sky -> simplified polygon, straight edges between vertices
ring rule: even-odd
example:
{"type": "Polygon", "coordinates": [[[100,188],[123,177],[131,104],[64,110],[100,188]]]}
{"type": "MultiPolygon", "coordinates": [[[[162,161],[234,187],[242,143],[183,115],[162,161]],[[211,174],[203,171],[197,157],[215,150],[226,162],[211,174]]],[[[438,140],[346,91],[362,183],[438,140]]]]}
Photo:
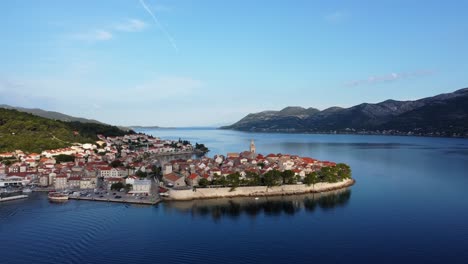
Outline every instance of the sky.
{"type": "Polygon", "coordinates": [[[468,1],[373,1],[225,0],[87,0],[73,1],[51,0],[0,0],[0,104],[40,108],[76,116],[96,119],[113,125],[212,126],[234,123],[249,113],[267,110],[279,110],[287,106],[298,106],[324,109],[333,106],[349,107],[363,102],[376,103],[387,99],[410,100],[454,91],[468,86],[468,1]]]}

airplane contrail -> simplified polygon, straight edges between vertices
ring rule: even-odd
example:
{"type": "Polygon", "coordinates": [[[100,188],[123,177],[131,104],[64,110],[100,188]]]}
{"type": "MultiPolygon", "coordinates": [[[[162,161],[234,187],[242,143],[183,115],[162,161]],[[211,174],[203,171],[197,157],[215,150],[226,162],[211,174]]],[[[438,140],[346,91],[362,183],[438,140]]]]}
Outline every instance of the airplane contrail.
{"type": "Polygon", "coordinates": [[[165,35],[170,43],[177,52],[178,52],[178,49],[176,44],[173,38],[172,37],[162,25],[154,14],[148,7],[145,3],[144,0],[139,0],[139,1],[142,6],[150,15],[153,19],[155,23],[165,35]]]}

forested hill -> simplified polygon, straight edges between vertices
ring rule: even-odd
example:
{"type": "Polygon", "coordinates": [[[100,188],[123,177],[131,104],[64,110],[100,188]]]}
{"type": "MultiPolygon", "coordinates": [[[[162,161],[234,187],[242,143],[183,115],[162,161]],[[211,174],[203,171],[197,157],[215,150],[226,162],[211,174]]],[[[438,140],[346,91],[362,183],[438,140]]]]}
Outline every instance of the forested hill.
{"type": "Polygon", "coordinates": [[[130,132],[125,132],[117,127],[108,125],[91,123],[67,122],[53,120],[14,110],[4,109],[0,109],[0,152],[17,150],[18,149],[27,152],[40,152],[47,149],[52,149],[66,147],[76,142],[80,143],[93,142],[97,140],[97,135],[102,134],[106,136],[121,136],[130,132]]]}

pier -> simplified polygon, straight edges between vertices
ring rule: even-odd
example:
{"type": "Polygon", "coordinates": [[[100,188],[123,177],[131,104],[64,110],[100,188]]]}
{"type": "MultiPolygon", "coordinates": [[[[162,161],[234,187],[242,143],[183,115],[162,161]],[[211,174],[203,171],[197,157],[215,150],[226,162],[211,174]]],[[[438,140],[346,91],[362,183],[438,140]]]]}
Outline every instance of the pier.
{"type": "Polygon", "coordinates": [[[9,201],[20,199],[28,198],[28,196],[26,195],[15,195],[17,196],[3,197],[0,198],[0,202],[9,201]]]}
{"type": "Polygon", "coordinates": [[[157,197],[142,197],[145,199],[140,199],[140,197],[126,196],[122,196],[122,198],[108,197],[89,197],[73,196],[69,196],[69,199],[78,200],[92,201],[109,202],[121,203],[138,204],[151,205],[155,205],[162,201],[161,200],[161,199],[157,197]]]}

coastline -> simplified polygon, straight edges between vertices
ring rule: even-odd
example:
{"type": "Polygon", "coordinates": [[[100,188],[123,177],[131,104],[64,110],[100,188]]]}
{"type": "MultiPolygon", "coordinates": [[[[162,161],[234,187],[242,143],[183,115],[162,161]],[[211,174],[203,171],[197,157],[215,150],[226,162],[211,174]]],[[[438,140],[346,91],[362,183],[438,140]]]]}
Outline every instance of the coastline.
{"type": "Polygon", "coordinates": [[[214,188],[197,188],[195,192],[193,189],[185,190],[169,190],[169,198],[164,198],[164,200],[173,201],[187,201],[201,199],[231,198],[236,197],[252,197],[275,196],[302,194],[311,193],[318,193],[336,190],[349,187],[355,184],[355,179],[347,179],[343,181],[335,183],[316,183],[318,184],[308,186],[304,184],[275,186],[271,187],[261,186],[238,187],[232,191],[230,187],[214,188]]]}
{"type": "Polygon", "coordinates": [[[306,134],[315,135],[356,135],[361,136],[359,135],[366,136],[391,136],[412,137],[416,137],[439,138],[456,138],[467,139],[468,135],[456,135],[458,136],[450,135],[441,135],[419,134],[410,134],[402,132],[400,133],[380,133],[368,131],[369,132],[357,132],[357,133],[341,131],[337,131],[333,132],[329,131],[311,131],[289,130],[249,130],[230,128],[226,128],[220,127],[215,129],[224,130],[229,130],[241,132],[252,133],[278,134],[303,134],[308,135],[306,134]]]}

